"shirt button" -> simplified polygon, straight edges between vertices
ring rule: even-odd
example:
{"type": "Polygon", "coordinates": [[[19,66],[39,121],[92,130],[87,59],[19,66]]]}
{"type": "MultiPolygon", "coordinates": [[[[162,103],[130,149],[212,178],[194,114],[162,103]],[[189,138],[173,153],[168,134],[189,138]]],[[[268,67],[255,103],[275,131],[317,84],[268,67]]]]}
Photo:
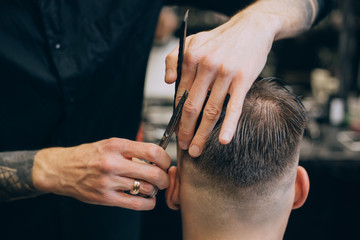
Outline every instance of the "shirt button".
{"type": "Polygon", "coordinates": [[[55,49],[60,49],[61,48],[61,44],[60,43],[56,43],[55,45],[55,49]]]}

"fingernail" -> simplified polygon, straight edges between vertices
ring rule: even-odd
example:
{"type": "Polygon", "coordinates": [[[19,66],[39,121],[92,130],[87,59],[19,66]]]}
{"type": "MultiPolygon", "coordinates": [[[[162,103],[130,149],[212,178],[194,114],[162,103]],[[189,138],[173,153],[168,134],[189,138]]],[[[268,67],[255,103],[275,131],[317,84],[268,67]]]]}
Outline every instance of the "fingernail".
{"type": "Polygon", "coordinates": [[[178,143],[181,149],[183,150],[187,150],[188,148],[188,144],[182,141],[179,141],[178,143]]]}
{"type": "Polygon", "coordinates": [[[231,136],[229,132],[225,132],[221,135],[221,139],[225,141],[226,142],[230,142],[231,140],[231,136]]]}
{"type": "Polygon", "coordinates": [[[200,148],[196,145],[191,145],[190,150],[189,148],[189,153],[192,157],[196,157],[200,156],[200,148]]]}

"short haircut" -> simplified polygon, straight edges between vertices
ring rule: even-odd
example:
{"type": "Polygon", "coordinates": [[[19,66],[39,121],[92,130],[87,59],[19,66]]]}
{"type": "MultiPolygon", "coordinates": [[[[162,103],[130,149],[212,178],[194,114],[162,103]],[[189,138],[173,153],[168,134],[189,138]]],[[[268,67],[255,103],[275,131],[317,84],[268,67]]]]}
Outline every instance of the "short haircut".
{"type": "MultiPolygon", "coordinates": [[[[274,179],[282,177],[288,170],[298,164],[298,147],[302,137],[306,124],[306,117],[305,110],[300,100],[286,88],[283,82],[276,78],[265,78],[254,82],[254,83],[248,92],[244,101],[242,112],[235,134],[231,142],[226,145],[222,145],[218,140],[221,127],[225,114],[227,102],[225,103],[220,117],[215,127],[206,143],[202,154],[195,159],[190,157],[187,152],[183,151],[180,166],[188,163],[192,163],[196,173],[206,177],[208,185],[226,193],[234,192],[234,187],[241,188],[246,188],[255,186],[266,186],[266,183],[274,179]]],[[[201,182],[196,181],[197,176],[193,176],[193,183],[201,186],[201,182]]],[[[194,175],[194,171],[190,174],[194,175]]]]}

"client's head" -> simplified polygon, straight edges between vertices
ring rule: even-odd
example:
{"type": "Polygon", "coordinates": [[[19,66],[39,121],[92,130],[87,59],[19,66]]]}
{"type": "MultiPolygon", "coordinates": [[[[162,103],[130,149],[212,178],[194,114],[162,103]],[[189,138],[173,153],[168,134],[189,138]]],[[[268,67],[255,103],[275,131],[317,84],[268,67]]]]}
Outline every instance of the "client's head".
{"type": "Polygon", "coordinates": [[[282,239],[291,210],[300,207],[306,199],[309,188],[309,182],[307,174],[303,168],[298,166],[299,158],[299,147],[306,123],[305,111],[299,99],[287,90],[279,80],[272,78],[257,80],[247,94],[235,135],[230,144],[222,145],[219,141],[219,134],[225,114],[226,107],[225,103],[219,120],[207,141],[202,154],[197,158],[193,158],[185,151],[178,149],[178,167],[172,167],[169,171],[171,182],[166,194],[168,204],[170,208],[177,209],[181,208],[184,238],[197,239],[239,239],[235,234],[241,234],[242,239],[282,239]]]}

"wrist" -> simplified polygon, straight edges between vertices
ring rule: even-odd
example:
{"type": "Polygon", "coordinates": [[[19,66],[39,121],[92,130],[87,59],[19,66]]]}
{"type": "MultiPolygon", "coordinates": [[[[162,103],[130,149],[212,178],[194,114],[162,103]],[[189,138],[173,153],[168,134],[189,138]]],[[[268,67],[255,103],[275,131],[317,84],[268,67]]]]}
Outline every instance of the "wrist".
{"type": "Polygon", "coordinates": [[[255,41],[261,41],[260,47],[261,45],[268,53],[271,48],[277,34],[280,30],[281,26],[281,22],[278,16],[274,14],[265,13],[256,9],[259,7],[253,7],[252,5],[247,8],[232,17],[228,22],[221,26],[226,29],[230,28],[235,29],[233,33],[239,32],[238,36],[243,36],[244,32],[249,36],[255,41]]]}
{"type": "Polygon", "coordinates": [[[54,181],[55,183],[54,179],[56,175],[49,164],[49,162],[55,161],[52,157],[54,153],[52,152],[57,149],[55,148],[50,148],[46,149],[43,149],[37,152],[37,153],[34,157],[34,162],[32,172],[32,176],[33,184],[36,189],[36,190],[46,192],[54,192],[55,186],[54,181]]]}
{"type": "Polygon", "coordinates": [[[279,40],[285,38],[293,37],[298,35],[303,32],[309,29],[314,20],[316,13],[313,4],[311,4],[311,0],[259,0],[248,7],[243,11],[260,19],[265,24],[269,31],[271,31],[274,36],[274,40],[279,40]]]}

